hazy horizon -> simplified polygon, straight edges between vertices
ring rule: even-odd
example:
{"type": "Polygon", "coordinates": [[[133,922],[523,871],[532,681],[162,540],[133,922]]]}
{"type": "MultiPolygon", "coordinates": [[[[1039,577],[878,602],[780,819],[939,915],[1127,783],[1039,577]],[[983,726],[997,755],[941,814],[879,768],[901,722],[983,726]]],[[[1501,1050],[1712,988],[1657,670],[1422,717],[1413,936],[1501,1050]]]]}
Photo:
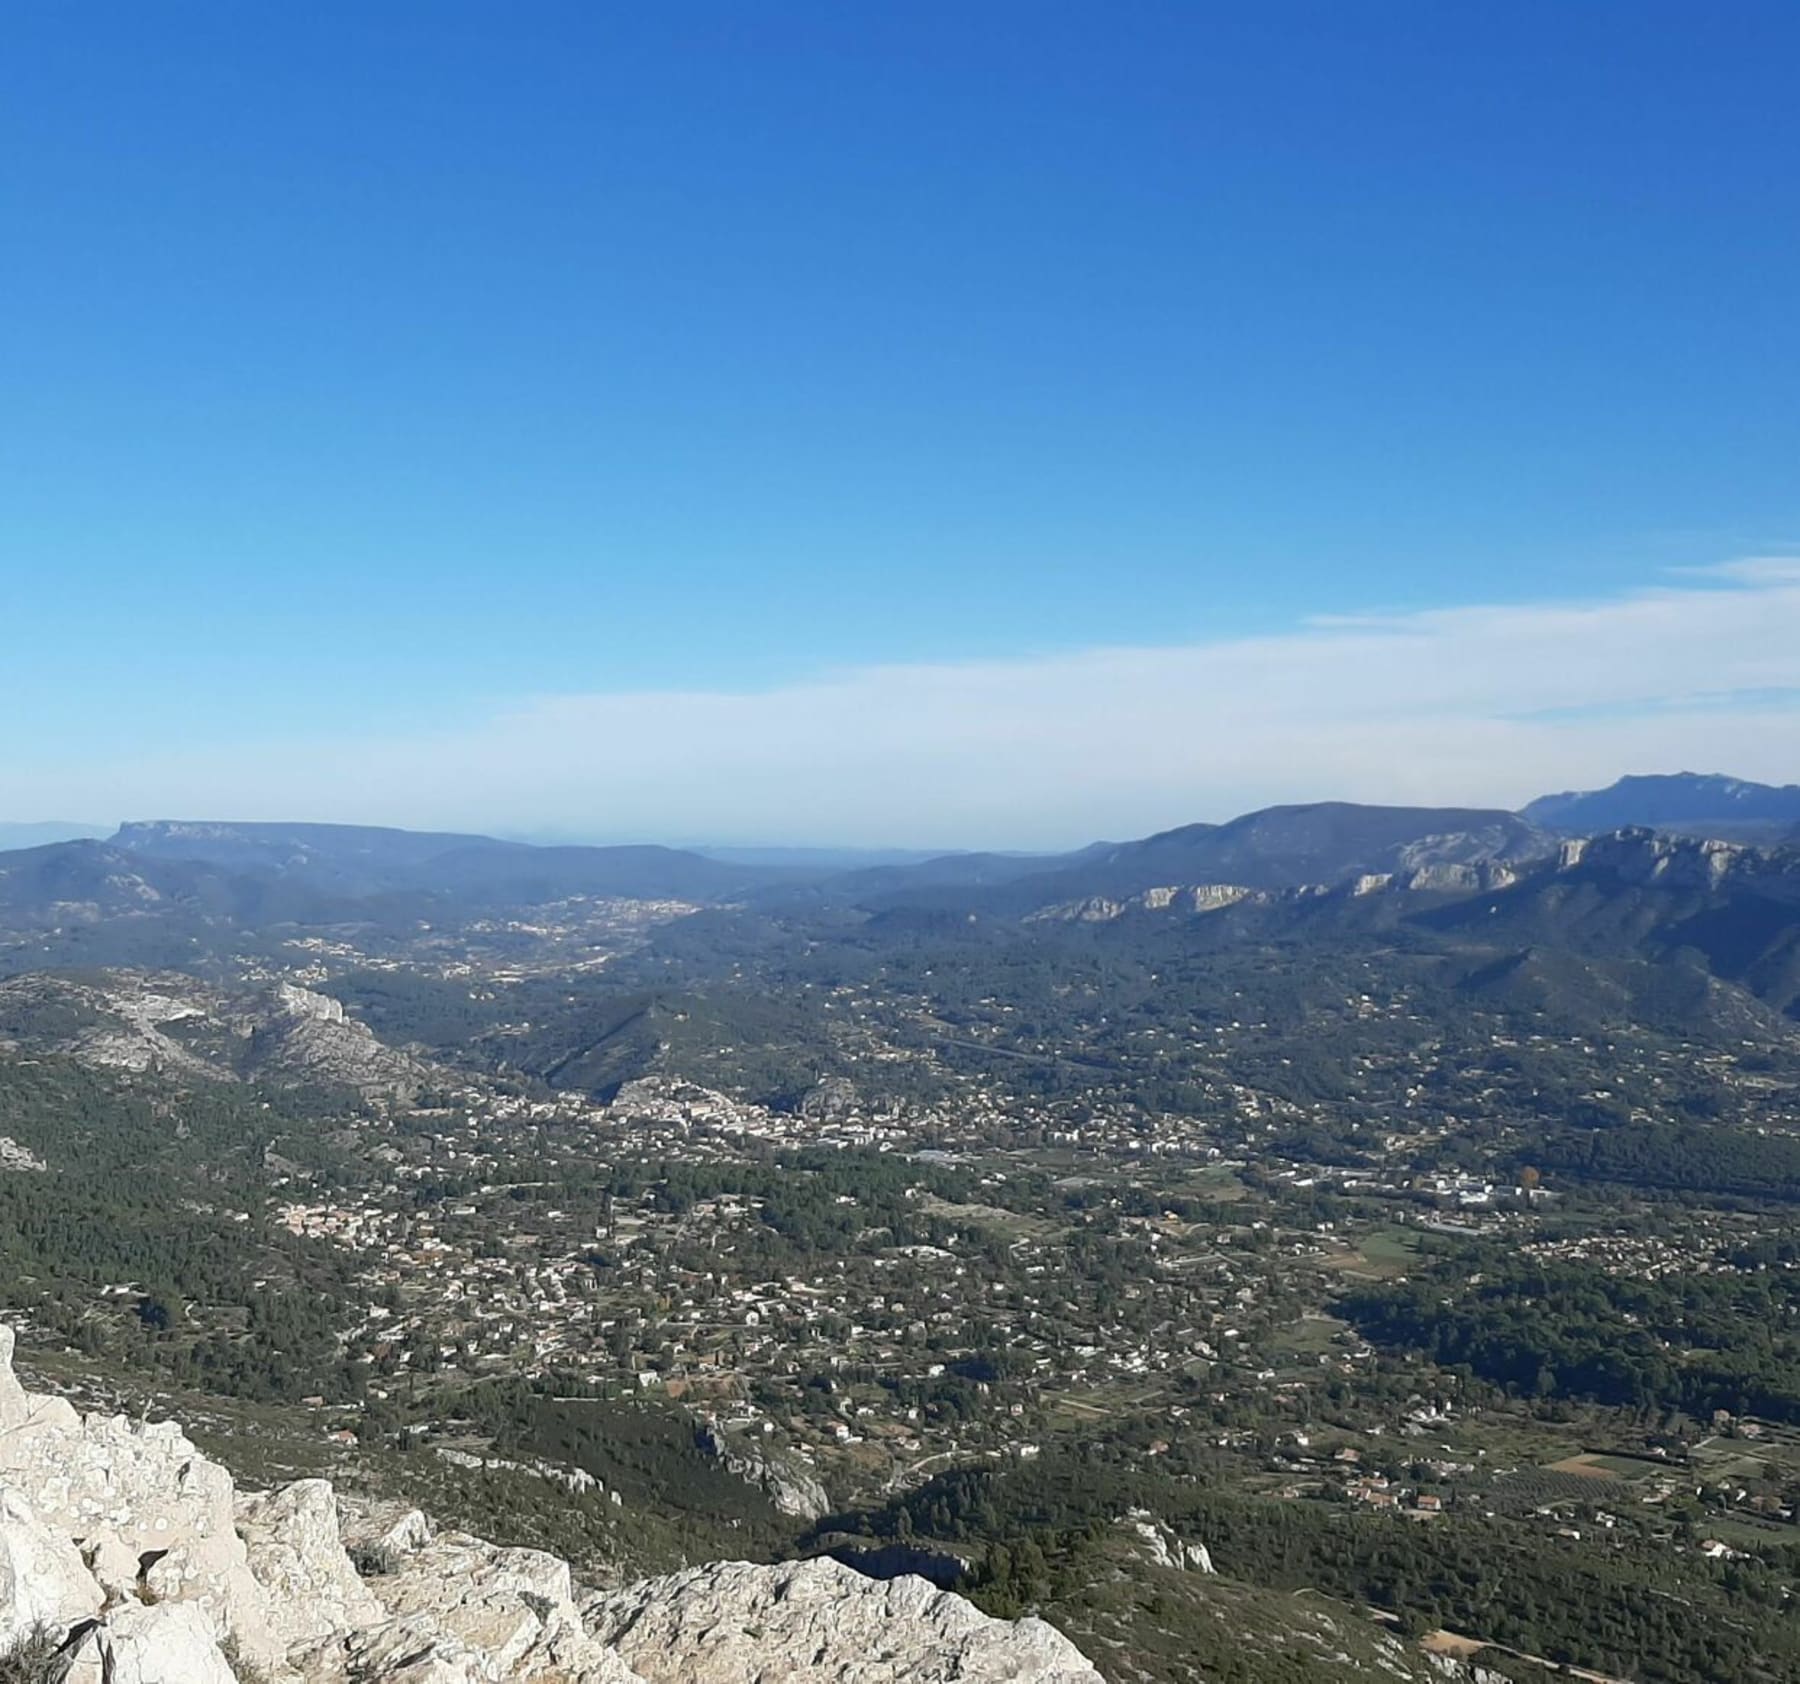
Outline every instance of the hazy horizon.
{"type": "Polygon", "coordinates": [[[472,0],[254,10],[203,0],[174,15],[106,1],[18,15],[0,80],[10,226],[8,404],[0,419],[0,563],[13,627],[0,689],[11,730],[0,814],[188,813],[774,845],[1056,848],[1309,798],[1505,806],[1638,770],[1702,764],[1783,783],[1800,767],[1800,315],[1800,153],[1786,117],[1800,14],[1776,5],[1365,9],[921,4],[892,15],[807,1],[624,11],[546,0],[530,27],[472,0]]]}
{"type": "MultiPolygon", "coordinates": [[[[826,837],[757,837],[738,839],[672,834],[534,830],[499,824],[459,828],[461,833],[544,847],[662,846],[752,863],[760,856],[869,864],[914,863],[935,857],[971,852],[991,852],[1026,857],[1058,854],[1101,843],[1130,841],[1155,831],[1098,830],[1077,840],[1044,847],[1019,846],[997,841],[984,844],[941,843],[919,847],[880,841],[842,842],[826,837]]],[[[217,812],[136,814],[109,823],[80,823],[49,820],[0,821],[0,850],[78,839],[106,840],[126,825],[150,823],[183,823],[303,825],[325,824],[407,830],[442,828],[385,824],[356,817],[325,820],[292,812],[255,818],[224,810],[217,812]]],[[[1636,767],[1588,788],[1603,789],[1622,779],[1645,776],[1686,776],[1740,778],[1740,773],[1716,767],[1636,767]]],[[[1439,802],[1421,800],[1390,805],[1421,807],[1456,807],[1515,812],[1529,803],[1525,800],[1510,806],[1485,801],[1439,802]]],[[[1222,824],[1263,808],[1200,813],[1158,829],[1167,830],[1195,824],[1222,824]]],[[[1293,802],[1270,802],[1268,806],[1309,805],[1347,799],[1340,797],[1316,797],[1293,802]]],[[[1548,787],[1535,790],[1529,800],[1572,791],[1548,787]]]]}

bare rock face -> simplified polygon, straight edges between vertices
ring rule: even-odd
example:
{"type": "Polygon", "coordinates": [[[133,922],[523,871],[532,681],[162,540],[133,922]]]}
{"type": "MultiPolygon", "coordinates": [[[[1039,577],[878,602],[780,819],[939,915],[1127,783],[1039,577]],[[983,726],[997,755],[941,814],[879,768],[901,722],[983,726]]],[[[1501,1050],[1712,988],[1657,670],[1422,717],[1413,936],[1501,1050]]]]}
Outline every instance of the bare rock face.
{"type": "MultiPolygon", "coordinates": [[[[28,1423],[34,1411],[34,1403],[47,1400],[35,1400],[26,1392],[16,1376],[13,1366],[15,1335],[11,1327],[0,1324],[0,1433],[9,1435],[28,1423]]],[[[73,1410],[64,1405],[67,1414],[73,1418],[73,1410]]]]}
{"type": "MultiPolygon", "coordinates": [[[[23,1495],[42,1523],[91,1558],[116,1597],[128,1588],[120,1583],[135,1561],[129,1588],[150,1599],[198,1603],[218,1636],[231,1635],[259,1665],[276,1665],[284,1658],[272,1625],[269,1593],[250,1573],[245,1545],[235,1531],[232,1481],[225,1469],[203,1457],[173,1422],[135,1423],[123,1417],[79,1416],[65,1400],[30,1396],[20,1387],[11,1367],[13,1334],[0,1329],[0,1487],[23,1495]]],[[[96,1604],[104,1592],[96,1579],[96,1604]]]]}
{"type": "Polygon", "coordinates": [[[26,1393],[12,1371],[13,1334],[0,1326],[0,1650],[37,1633],[53,1640],[63,1684],[239,1684],[230,1654],[273,1684],[931,1684],[1101,1684],[1069,1640],[1039,1620],[998,1621],[916,1577],[874,1581],[830,1560],[766,1567],[726,1562],[604,1593],[577,1592],[568,1562],[537,1550],[498,1547],[462,1533],[435,1534],[419,1512],[373,1503],[340,1504],[328,1482],[304,1479],[267,1494],[238,1494],[226,1469],[202,1456],[176,1425],[78,1413],[65,1401],[26,1393]],[[353,1538],[374,1572],[360,1577],[344,1545],[353,1538]]]}
{"type": "Polygon", "coordinates": [[[953,1678],[963,1684],[1101,1684],[1100,1676],[1067,1638],[1040,1620],[1001,1621],[986,1616],[965,1600],[911,1575],[879,1583],[831,1560],[814,1560],[771,1567],[724,1562],[594,1596],[583,1608],[591,1630],[652,1684],[929,1684],[953,1678]]]}
{"type": "Polygon", "coordinates": [[[1202,1543],[1185,1541],[1170,1527],[1147,1510],[1133,1509],[1128,1512],[1123,1521],[1139,1542],[1145,1556],[1155,1565],[1169,1569],[1190,1570],[1209,1575],[1216,1572],[1208,1547],[1202,1543]]]}
{"type": "Polygon", "coordinates": [[[340,1533],[343,1544],[349,1549],[396,1560],[428,1545],[433,1535],[429,1521],[421,1511],[401,1503],[348,1498],[340,1494],[337,1500],[340,1533]]]}
{"type": "Polygon", "coordinates": [[[239,1496],[235,1509],[237,1528],[245,1543],[250,1574],[272,1595],[267,1625],[285,1655],[309,1649],[382,1619],[383,1607],[358,1575],[342,1545],[336,1497],[330,1484],[322,1479],[299,1480],[271,1494],[239,1496]]]}
{"type": "Polygon", "coordinates": [[[259,1038],[271,1069],[296,1078],[325,1081],[403,1102],[411,1098],[425,1071],[414,1060],[379,1041],[367,1027],[347,1017],[343,1005],[334,998],[284,982],[276,991],[278,1018],[259,1038]]]}
{"type": "Polygon", "coordinates": [[[1177,914],[1206,915],[1242,904],[1265,905],[1278,898],[1276,893],[1225,883],[1154,886],[1126,899],[1096,896],[1043,908],[1028,915],[1025,922],[1109,922],[1137,914],[1177,914]]]}
{"type": "Polygon", "coordinates": [[[699,1432],[699,1447],[736,1476],[764,1491],[779,1512],[805,1520],[818,1520],[831,1513],[832,1503],[822,1483],[793,1456],[774,1453],[746,1438],[729,1433],[711,1421],[699,1432]]]}
{"type": "Polygon", "coordinates": [[[0,1651],[42,1628],[66,1628],[98,1612],[105,1598],[73,1544],[44,1526],[23,1494],[14,1488],[0,1486],[0,1651]]]}
{"type": "MultiPolygon", "coordinates": [[[[332,997],[286,982],[271,988],[225,991],[189,976],[115,969],[76,978],[38,973],[0,980],[0,1010],[23,1027],[24,1043],[96,1067],[137,1072],[155,1070],[179,1078],[223,1083],[245,1079],[342,1085],[371,1098],[405,1102],[430,1075],[426,1067],[408,1054],[386,1045],[332,997]]],[[[0,1149],[0,1166],[19,1168],[42,1167],[14,1142],[10,1154],[0,1149]]]]}
{"type": "Polygon", "coordinates": [[[64,1652],[71,1659],[63,1684],[237,1684],[236,1677],[219,1646],[204,1612],[194,1603],[146,1605],[130,1601],[75,1636],[64,1652]]]}
{"type": "Polygon", "coordinates": [[[824,1121],[841,1121],[853,1114],[859,1101],[855,1085],[842,1076],[826,1076],[802,1097],[799,1110],[803,1117],[824,1121]]]}
{"type": "Polygon", "coordinates": [[[592,1670],[597,1678],[608,1657],[588,1637],[574,1601],[571,1572],[567,1562],[539,1550],[501,1548],[463,1534],[449,1532],[406,1555],[397,1570],[368,1581],[392,1626],[353,1635],[348,1647],[359,1671],[368,1671],[372,1658],[410,1644],[414,1654],[428,1648],[451,1677],[460,1677],[476,1656],[475,1680],[580,1677],[592,1670]]]}

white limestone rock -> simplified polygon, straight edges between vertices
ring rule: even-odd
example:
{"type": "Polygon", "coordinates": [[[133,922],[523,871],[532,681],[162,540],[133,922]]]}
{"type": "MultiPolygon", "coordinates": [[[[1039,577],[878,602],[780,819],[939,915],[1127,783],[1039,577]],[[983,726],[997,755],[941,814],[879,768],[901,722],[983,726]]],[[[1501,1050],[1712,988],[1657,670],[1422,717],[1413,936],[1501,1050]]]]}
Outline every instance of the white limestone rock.
{"type": "Polygon", "coordinates": [[[0,1486],[0,1651],[42,1629],[62,1629],[99,1611],[105,1596],[72,1543],[42,1524],[23,1492],[13,1486],[0,1486]]]}
{"type": "Polygon", "coordinates": [[[354,1636],[344,1658],[358,1684],[505,1684],[512,1680],[541,1680],[543,1684],[644,1684],[644,1680],[615,1653],[584,1642],[578,1652],[565,1652],[559,1661],[547,1655],[530,1656],[511,1671],[499,1665],[493,1654],[453,1636],[432,1616],[411,1616],[354,1636]]]}
{"type": "Polygon", "coordinates": [[[342,1003],[334,998],[284,982],[275,991],[279,1014],[267,1038],[269,1067],[277,1074],[300,1079],[320,1079],[354,1088],[370,1096],[404,1100],[413,1095],[426,1072],[413,1058],[385,1045],[364,1024],[347,1016],[342,1003]]]}
{"type": "Polygon", "coordinates": [[[651,1684],[938,1684],[1101,1684],[1100,1676],[1068,1639],[1040,1619],[1006,1621],[989,1618],[964,1599],[913,1576],[875,1582],[830,1559],[772,1566],[720,1563],[594,1595],[582,1608],[593,1638],[612,1648],[651,1684]]]}
{"type": "Polygon", "coordinates": [[[707,1421],[696,1438],[700,1448],[738,1478],[763,1490],[780,1513],[808,1521],[819,1520],[832,1512],[830,1496],[816,1476],[795,1458],[766,1448],[744,1435],[727,1432],[714,1421],[707,1421]]]}
{"type": "MultiPolygon", "coordinates": [[[[561,1559],[537,1550],[501,1548],[461,1533],[446,1533],[401,1559],[399,1570],[367,1581],[390,1618],[451,1667],[467,1664],[458,1658],[465,1650],[478,1658],[477,1679],[503,1680],[570,1675],[601,1665],[600,1651],[589,1641],[574,1601],[570,1567],[561,1559]]],[[[366,1653],[390,1647],[390,1634],[377,1629],[354,1643],[358,1666],[367,1671],[366,1653]]]]}
{"type": "Polygon", "coordinates": [[[344,1672],[327,1671],[328,1663],[323,1655],[308,1669],[307,1678],[350,1676],[376,1684],[489,1684],[495,1676],[485,1656],[458,1641],[428,1620],[399,1620],[352,1636],[337,1663],[344,1672]]]}
{"type": "Polygon", "coordinates": [[[276,989],[276,997],[282,1009],[291,1017],[326,1024],[341,1024],[347,1020],[343,1004],[335,998],[284,981],[276,989]]]}
{"type": "Polygon", "coordinates": [[[110,1603],[119,1602],[140,1592],[140,1567],[139,1557],[114,1530],[108,1528],[84,1538],[80,1550],[88,1568],[110,1603]]]}
{"type": "Polygon", "coordinates": [[[418,1512],[355,1502],[343,1513],[329,1484],[307,1479],[265,1495],[238,1495],[226,1470],[202,1456],[175,1425],[78,1414],[65,1402],[26,1394],[11,1370],[12,1332],[0,1327],[0,1640],[46,1628],[62,1642],[68,1684],[235,1684],[224,1640],[272,1684],[777,1684],[1100,1684],[1099,1677],[1069,1641],[1040,1620],[998,1621],[916,1576],[877,1582],[829,1560],[767,1568],[731,1562],[588,1596],[579,1606],[568,1563],[538,1550],[502,1548],[458,1532],[435,1536],[418,1512]],[[346,1532],[390,1554],[395,1570],[359,1578],[342,1544],[346,1532]]]}
{"type": "Polygon", "coordinates": [[[236,1503],[236,1527],[245,1544],[250,1572],[271,1596],[270,1629],[289,1655],[379,1621],[385,1610],[358,1575],[341,1542],[337,1501],[330,1483],[321,1479],[304,1479],[269,1494],[240,1496],[236,1503]]]}
{"type": "Polygon", "coordinates": [[[234,1528],[234,1488],[227,1470],[203,1456],[173,1422],[142,1423],[119,1416],[80,1416],[66,1401],[26,1394],[11,1371],[12,1330],[0,1328],[0,1483],[22,1490],[44,1526],[82,1550],[91,1549],[115,1597],[138,1585],[162,1601],[198,1603],[215,1633],[234,1636],[247,1656],[265,1669],[279,1669],[286,1650],[271,1628],[269,1595],[250,1573],[245,1547],[234,1528]]]}
{"type": "Polygon", "coordinates": [[[79,1416],[68,1401],[26,1393],[13,1368],[15,1333],[11,1327],[0,1324],[0,1433],[7,1438],[30,1435],[45,1430],[68,1430],[79,1427],[79,1416]]]}
{"type": "Polygon", "coordinates": [[[213,1635],[212,1627],[204,1611],[196,1603],[146,1605],[131,1600],[76,1637],[68,1652],[73,1657],[63,1684],[237,1684],[236,1677],[213,1635]]]}
{"type": "Polygon", "coordinates": [[[347,1549],[361,1549],[399,1559],[429,1545],[433,1536],[430,1522],[421,1510],[400,1503],[384,1502],[339,1493],[337,1500],[341,1540],[347,1549]]]}
{"type": "Polygon", "coordinates": [[[1216,1571],[1206,1544],[1186,1542],[1167,1524],[1144,1509],[1132,1509],[1122,1520],[1141,1542],[1145,1556],[1157,1566],[1178,1570],[1192,1570],[1209,1576],[1216,1571]]]}

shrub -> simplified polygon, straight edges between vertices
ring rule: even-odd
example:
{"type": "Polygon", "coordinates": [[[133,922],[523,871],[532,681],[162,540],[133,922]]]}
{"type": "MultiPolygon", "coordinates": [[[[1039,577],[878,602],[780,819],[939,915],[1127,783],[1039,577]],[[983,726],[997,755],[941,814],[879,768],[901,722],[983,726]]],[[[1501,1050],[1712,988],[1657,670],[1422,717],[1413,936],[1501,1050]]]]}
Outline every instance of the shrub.
{"type": "Polygon", "coordinates": [[[271,1684],[268,1676],[261,1668],[243,1656],[239,1643],[235,1635],[229,1635],[221,1642],[220,1648],[238,1684],[271,1684]]]}
{"type": "Polygon", "coordinates": [[[48,1629],[39,1628],[0,1652],[0,1684],[51,1684],[52,1668],[60,1648],[60,1639],[48,1629]]]}
{"type": "Polygon", "coordinates": [[[347,1553],[357,1573],[364,1578],[390,1575],[398,1570],[400,1563],[399,1553],[391,1546],[379,1543],[361,1542],[348,1545],[347,1553]]]}

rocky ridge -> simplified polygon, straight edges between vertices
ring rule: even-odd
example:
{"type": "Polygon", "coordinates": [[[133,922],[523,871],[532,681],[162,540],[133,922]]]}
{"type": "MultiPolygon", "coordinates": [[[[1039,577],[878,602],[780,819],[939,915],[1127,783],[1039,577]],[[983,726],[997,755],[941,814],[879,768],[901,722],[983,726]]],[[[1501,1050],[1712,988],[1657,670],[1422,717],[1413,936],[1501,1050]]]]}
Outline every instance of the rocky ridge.
{"type": "Polygon", "coordinates": [[[335,1085],[374,1099],[406,1101],[430,1073],[418,1060],[381,1042],[365,1025],[348,1016],[339,1000],[292,983],[226,991],[180,973],[102,970],[82,974],[30,973],[0,982],[0,1039],[16,1038],[38,1050],[55,1052],[92,1067],[133,1073],[156,1072],[180,1080],[231,1082],[242,1080],[335,1085]]]}
{"type": "Polygon", "coordinates": [[[417,1511],[393,1512],[341,1498],[325,1480],[305,1479],[266,1493],[238,1492],[228,1471],[200,1453],[175,1423],[80,1414],[65,1400],[26,1392],[12,1370],[13,1332],[0,1327],[0,1657],[36,1643],[47,1684],[544,1684],[798,1684],[1101,1684],[1100,1677],[1070,1641],[1041,1620],[999,1621],[917,1577],[875,1581],[829,1559],[765,1567],[730,1561],[610,1589],[582,1589],[559,1557],[434,1529],[417,1511]],[[380,1570],[360,1575],[345,1543],[380,1570]]]}
{"type": "Polygon", "coordinates": [[[1108,923],[1133,915],[1153,914],[1202,916],[1238,907],[1286,907],[1337,899],[1354,899],[1385,893],[1453,895],[1495,891],[1520,881],[1521,870],[1504,862],[1479,864],[1431,863],[1393,872],[1365,873],[1338,884],[1320,884],[1273,890],[1223,883],[1158,886],[1124,898],[1097,896],[1051,905],[1027,916],[1025,922],[1108,923]]]}
{"type": "Polygon", "coordinates": [[[1629,825],[1694,835],[1744,838],[1759,831],[1778,832],[1800,822],[1800,785],[1773,786],[1723,775],[1682,773],[1624,776],[1606,789],[1562,792],[1537,798],[1522,810],[1521,816],[1531,823],[1564,832],[1592,834],[1629,825]]]}
{"type": "Polygon", "coordinates": [[[1139,914],[1210,914],[1236,907],[1281,907],[1337,899],[1357,899],[1377,895],[1468,895],[1492,893],[1527,883],[1605,879],[1620,885],[1708,891],[1740,886],[1784,901],[1800,901],[1800,855],[1791,849],[1764,849],[1730,841],[1684,837],[1638,828],[1563,841],[1545,858],[1517,861],[1495,858],[1464,862],[1432,857],[1432,849],[1408,850],[1393,870],[1362,873],[1335,883],[1320,883],[1280,889],[1261,889],[1234,883],[1170,884],[1149,888],[1127,896],[1092,896],[1053,904],[1027,915],[1025,922],[1104,923],[1139,914]]]}
{"type": "Polygon", "coordinates": [[[821,1519],[831,1512],[831,1502],[823,1484],[794,1457],[770,1451],[743,1436],[731,1433],[709,1420],[698,1434],[699,1447],[733,1474],[764,1491],[780,1513],[809,1521],[821,1519]]]}

